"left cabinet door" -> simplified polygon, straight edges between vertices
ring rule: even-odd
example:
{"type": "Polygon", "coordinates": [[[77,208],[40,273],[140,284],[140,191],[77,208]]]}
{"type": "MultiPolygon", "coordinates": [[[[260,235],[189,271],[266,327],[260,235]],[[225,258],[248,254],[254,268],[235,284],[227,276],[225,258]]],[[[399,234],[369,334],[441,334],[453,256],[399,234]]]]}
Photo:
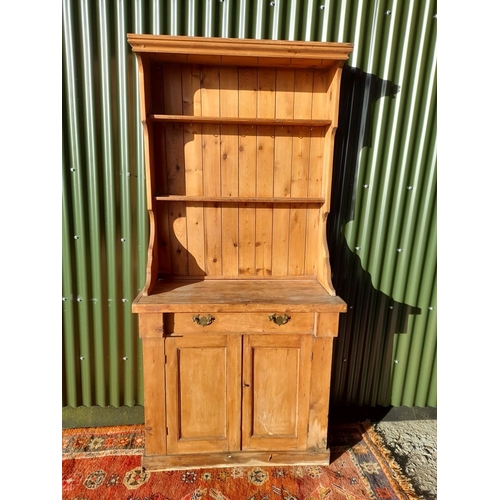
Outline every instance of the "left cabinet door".
{"type": "Polygon", "coordinates": [[[166,394],[167,454],[173,454],[236,451],[240,449],[241,443],[241,334],[189,334],[182,337],[167,337],[165,341],[166,363],[166,394]]]}

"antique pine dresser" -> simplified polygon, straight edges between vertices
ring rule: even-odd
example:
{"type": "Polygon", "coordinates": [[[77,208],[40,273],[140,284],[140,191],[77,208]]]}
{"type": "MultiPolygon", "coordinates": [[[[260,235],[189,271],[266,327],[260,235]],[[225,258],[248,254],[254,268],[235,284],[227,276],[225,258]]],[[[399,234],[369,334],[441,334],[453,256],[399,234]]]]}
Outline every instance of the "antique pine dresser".
{"type": "Polygon", "coordinates": [[[333,288],[326,234],[326,223],[330,205],[334,143],[342,68],[353,47],[349,44],[213,38],[129,34],[128,41],[137,57],[145,154],[145,171],[150,233],[145,287],[131,305],[137,315],[143,351],[144,403],[146,436],[143,467],[154,470],[246,465],[307,464],[328,464],[327,429],[333,343],[338,331],[339,313],[346,312],[346,305],[333,288]]]}

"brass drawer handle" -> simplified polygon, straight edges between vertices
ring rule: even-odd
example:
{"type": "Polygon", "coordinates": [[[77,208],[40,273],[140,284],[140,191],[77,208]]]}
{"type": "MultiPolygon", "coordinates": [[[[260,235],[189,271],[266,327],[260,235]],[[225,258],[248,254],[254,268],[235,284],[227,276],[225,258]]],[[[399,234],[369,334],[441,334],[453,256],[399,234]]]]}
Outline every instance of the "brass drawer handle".
{"type": "Polygon", "coordinates": [[[211,324],[215,319],[215,317],[209,314],[205,316],[200,316],[199,314],[192,317],[192,321],[203,327],[204,327],[211,324]]]}
{"type": "Polygon", "coordinates": [[[286,314],[279,316],[275,314],[268,316],[269,321],[271,321],[279,326],[280,326],[287,323],[292,318],[286,314]]]}

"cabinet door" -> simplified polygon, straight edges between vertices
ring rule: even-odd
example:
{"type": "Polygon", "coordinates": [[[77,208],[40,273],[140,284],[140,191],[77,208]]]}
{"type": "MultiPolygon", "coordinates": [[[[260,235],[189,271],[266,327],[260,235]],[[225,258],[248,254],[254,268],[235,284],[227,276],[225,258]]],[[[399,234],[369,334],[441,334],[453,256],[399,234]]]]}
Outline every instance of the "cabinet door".
{"type": "Polygon", "coordinates": [[[187,335],[183,337],[166,337],[165,348],[167,359],[166,372],[167,454],[176,454],[230,451],[240,449],[241,395],[241,335],[207,334],[205,335],[187,335]]]}
{"type": "Polygon", "coordinates": [[[250,450],[304,450],[307,445],[307,421],[309,412],[312,336],[299,334],[291,335],[256,335],[243,336],[243,403],[242,448],[250,450]]]}

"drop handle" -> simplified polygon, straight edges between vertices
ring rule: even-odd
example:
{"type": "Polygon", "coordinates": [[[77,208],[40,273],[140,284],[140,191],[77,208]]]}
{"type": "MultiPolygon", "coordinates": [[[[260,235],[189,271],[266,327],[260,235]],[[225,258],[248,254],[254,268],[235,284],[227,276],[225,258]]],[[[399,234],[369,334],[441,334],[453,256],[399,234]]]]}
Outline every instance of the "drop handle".
{"type": "Polygon", "coordinates": [[[280,326],[287,323],[291,320],[291,317],[286,314],[281,315],[273,314],[268,317],[269,321],[271,321],[275,324],[279,326],[280,326]]]}
{"type": "Polygon", "coordinates": [[[215,317],[210,314],[209,314],[205,316],[200,316],[199,314],[192,317],[192,321],[203,327],[204,327],[211,324],[215,319],[215,317]]]}

